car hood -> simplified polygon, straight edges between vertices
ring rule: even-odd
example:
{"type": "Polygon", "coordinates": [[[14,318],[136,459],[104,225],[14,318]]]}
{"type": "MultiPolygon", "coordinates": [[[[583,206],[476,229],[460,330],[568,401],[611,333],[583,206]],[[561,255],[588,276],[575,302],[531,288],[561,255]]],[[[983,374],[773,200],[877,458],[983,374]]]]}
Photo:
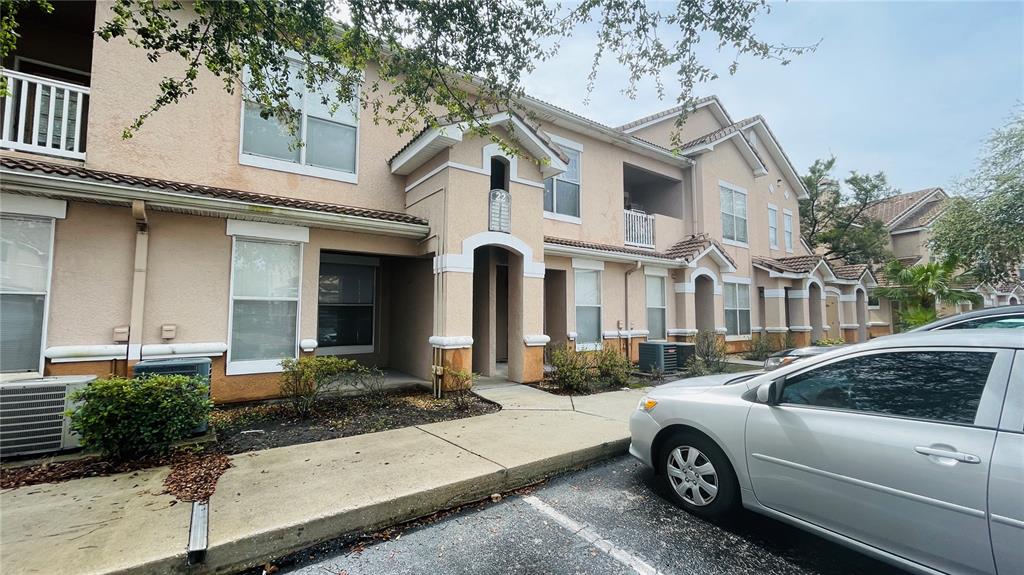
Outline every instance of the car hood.
{"type": "Polygon", "coordinates": [[[709,388],[722,386],[739,375],[735,373],[724,373],[705,376],[688,378],[674,381],[657,386],[652,391],[652,393],[663,392],[668,392],[672,393],[693,391],[695,392],[705,390],[709,388]]]}

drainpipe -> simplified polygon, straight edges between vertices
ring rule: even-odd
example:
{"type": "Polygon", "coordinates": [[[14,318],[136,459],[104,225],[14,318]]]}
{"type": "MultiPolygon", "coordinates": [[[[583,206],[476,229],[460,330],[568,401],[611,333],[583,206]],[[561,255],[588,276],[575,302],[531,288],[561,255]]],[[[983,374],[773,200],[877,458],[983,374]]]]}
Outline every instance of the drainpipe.
{"type": "Polygon", "coordinates": [[[632,327],[630,323],[629,308],[629,304],[630,300],[629,295],[629,283],[630,275],[642,268],[642,264],[641,261],[637,260],[632,268],[626,271],[625,276],[625,322],[627,345],[626,343],[625,352],[626,358],[631,361],[631,337],[632,327]]]}
{"type": "MultiPolygon", "coordinates": [[[[136,222],[136,234],[129,328],[128,360],[140,360],[143,335],[143,321],[146,285],[148,261],[148,223],[144,200],[132,200],[132,214],[136,222]]],[[[129,370],[126,362],[126,376],[129,370]]]]}

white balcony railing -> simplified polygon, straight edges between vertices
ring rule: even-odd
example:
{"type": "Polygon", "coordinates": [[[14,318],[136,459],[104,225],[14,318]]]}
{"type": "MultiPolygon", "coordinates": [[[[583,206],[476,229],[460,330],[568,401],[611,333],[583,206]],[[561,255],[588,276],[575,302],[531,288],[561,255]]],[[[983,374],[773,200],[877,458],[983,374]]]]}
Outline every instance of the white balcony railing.
{"type": "Polygon", "coordinates": [[[83,133],[89,98],[89,88],[85,87],[4,69],[0,69],[0,73],[8,79],[8,94],[2,101],[2,123],[0,127],[0,147],[76,159],[85,159],[85,144],[83,133]]]}
{"type": "Polygon", "coordinates": [[[655,248],[654,223],[654,216],[642,212],[631,210],[624,210],[624,226],[625,232],[624,243],[629,246],[645,248],[655,248]]]}

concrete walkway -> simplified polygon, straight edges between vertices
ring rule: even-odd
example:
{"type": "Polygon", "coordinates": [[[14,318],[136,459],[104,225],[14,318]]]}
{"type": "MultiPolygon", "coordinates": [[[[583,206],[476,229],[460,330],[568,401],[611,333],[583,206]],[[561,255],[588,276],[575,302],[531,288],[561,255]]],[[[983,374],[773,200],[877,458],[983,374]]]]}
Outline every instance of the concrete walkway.
{"type": "MultiPolygon", "coordinates": [[[[527,386],[490,380],[474,391],[504,407],[500,413],[243,454],[232,457],[232,467],[222,476],[210,504],[209,550],[206,564],[191,573],[231,573],[329,538],[366,532],[519,487],[549,475],[625,452],[628,442],[627,420],[643,392],[624,390],[583,397],[556,396],[527,386]]],[[[60,573],[93,574],[132,573],[185,573],[184,551],[187,542],[190,506],[160,494],[166,467],[130,474],[27,487],[0,493],[0,570],[4,573],[60,573]]]]}

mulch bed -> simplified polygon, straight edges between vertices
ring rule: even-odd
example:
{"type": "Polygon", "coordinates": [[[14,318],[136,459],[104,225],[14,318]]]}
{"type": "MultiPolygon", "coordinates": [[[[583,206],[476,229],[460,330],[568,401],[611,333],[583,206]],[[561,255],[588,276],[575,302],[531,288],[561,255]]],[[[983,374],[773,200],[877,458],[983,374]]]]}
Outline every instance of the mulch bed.
{"type": "Polygon", "coordinates": [[[96,457],[0,469],[0,489],[9,489],[38,484],[109,475],[168,465],[172,468],[165,482],[166,491],[182,501],[205,501],[212,495],[218,478],[230,466],[229,455],[269,448],[300,444],[498,412],[500,407],[471,394],[467,395],[463,405],[456,405],[452,400],[436,400],[428,393],[407,393],[376,400],[359,396],[325,398],[320,401],[314,414],[307,419],[297,418],[288,403],[271,403],[215,408],[209,420],[217,435],[217,441],[199,448],[193,447],[164,455],[146,457],[124,462],[113,462],[96,457]]]}
{"type": "Polygon", "coordinates": [[[568,396],[584,396],[626,389],[636,389],[656,385],[672,379],[663,378],[660,380],[653,379],[649,374],[634,374],[626,385],[612,385],[599,381],[595,381],[588,389],[580,390],[567,390],[560,387],[553,383],[550,379],[546,379],[533,385],[540,390],[557,395],[568,396]]]}

